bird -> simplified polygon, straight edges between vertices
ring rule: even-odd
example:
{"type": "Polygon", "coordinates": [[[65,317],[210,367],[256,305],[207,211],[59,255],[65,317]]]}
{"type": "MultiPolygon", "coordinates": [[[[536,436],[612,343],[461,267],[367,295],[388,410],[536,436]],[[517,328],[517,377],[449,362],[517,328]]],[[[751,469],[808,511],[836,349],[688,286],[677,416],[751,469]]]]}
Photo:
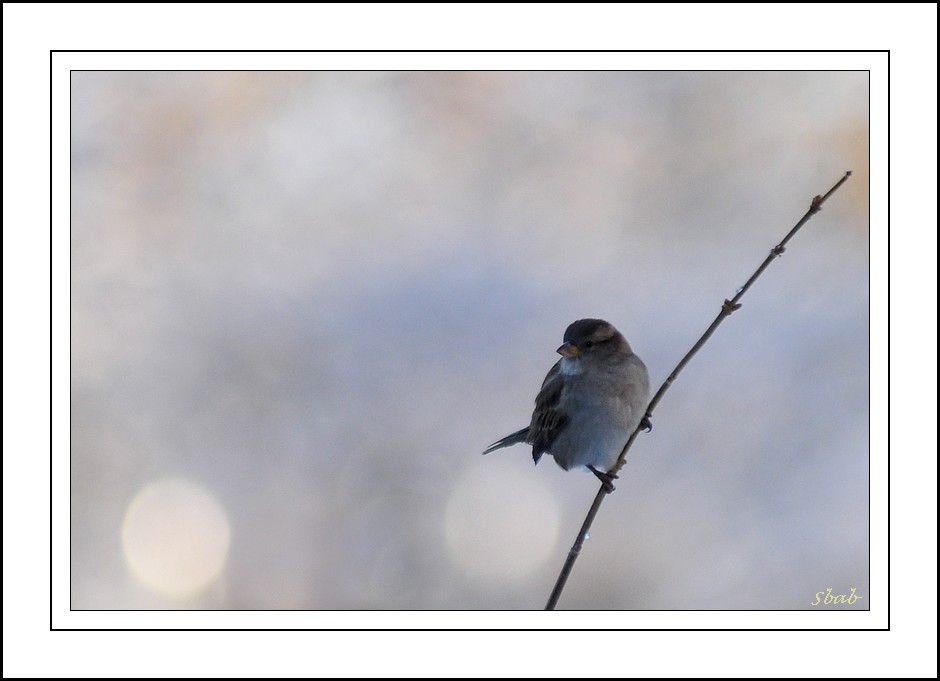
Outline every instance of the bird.
{"type": "Polygon", "coordinates": [[[580,319],[570,324],[565,331],[562,344],[556,351],[562,356],[546,375],[535,401],[535,407],[529,425],[495,442],[484,450],[484,455],[501,448],[523,443],[532,445],[532,456],[536,466],[544,453],[549,453],[563,470],[586,468],[596,475],[608,493],[615,489],[611,481],[619,476],[609,471],[614,467],[625,444],[639,426],[651,431],[652,426],[647,410],[650,388],[647,368],[621,333],[610,323],[601,319],[580,319]]]}

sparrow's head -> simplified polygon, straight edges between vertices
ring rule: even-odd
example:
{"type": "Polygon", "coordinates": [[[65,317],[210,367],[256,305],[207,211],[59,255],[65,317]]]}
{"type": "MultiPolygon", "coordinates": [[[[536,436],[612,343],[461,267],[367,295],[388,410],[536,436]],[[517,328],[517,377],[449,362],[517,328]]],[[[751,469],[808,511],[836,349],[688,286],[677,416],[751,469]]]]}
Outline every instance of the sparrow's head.
{"type": "Polygon", "coordinates": [[[604,358],[620,354],[629,355],[632,351],[627,341],[614,326],[604,320],[594,319],[581,319],[569,325],[564,335],[564,343],[556,351],[566,358],[604,358]]]}

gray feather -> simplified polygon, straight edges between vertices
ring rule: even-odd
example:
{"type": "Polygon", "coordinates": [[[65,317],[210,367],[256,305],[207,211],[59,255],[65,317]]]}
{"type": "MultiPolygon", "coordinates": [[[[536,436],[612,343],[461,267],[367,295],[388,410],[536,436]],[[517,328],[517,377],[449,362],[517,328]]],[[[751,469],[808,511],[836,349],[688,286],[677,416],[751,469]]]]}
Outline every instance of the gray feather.
{"type": "Polygon", "coordinates": [[[482,452],[484,455],[501,448],[506,447],[525,442],[530,428],[526,427],[507,436],[495,442],[482,452]]]}

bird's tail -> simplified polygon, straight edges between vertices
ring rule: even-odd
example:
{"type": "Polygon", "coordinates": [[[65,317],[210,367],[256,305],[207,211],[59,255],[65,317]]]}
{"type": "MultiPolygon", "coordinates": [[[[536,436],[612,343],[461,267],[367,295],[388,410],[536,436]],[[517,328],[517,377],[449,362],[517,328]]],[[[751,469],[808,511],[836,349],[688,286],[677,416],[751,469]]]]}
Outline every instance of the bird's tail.
{"type": "Polygon", "coordinates": [[[507,436],[495,442],[482,452],[484,455],[498,449],[516,444],[525,442],[529,430],[528,426],[507,436]]]}

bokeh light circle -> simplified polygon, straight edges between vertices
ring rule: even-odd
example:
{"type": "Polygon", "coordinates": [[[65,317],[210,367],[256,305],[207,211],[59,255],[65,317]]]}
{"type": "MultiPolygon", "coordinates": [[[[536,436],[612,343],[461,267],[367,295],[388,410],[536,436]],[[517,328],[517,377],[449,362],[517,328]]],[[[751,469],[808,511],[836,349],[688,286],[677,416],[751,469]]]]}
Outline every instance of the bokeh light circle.
{"type": "Polygon", "coordinates": [[[201,591],[218,577],[226,561],[230,537],[229,523],[223,508],[213,495],[202,486],[185,479],[163,479],[148,484],[138,492],[127,508],[122,527],[122,543],[126,560],[131,571],[137,580],[157,592],[172,597],[184,597],[201,591]]]}
{"type": "Polygon", "coordinates": [[[558,503],[546,485],[515,462],[501,460],[495,456],[489,456],[464,475],[450,495],[445,512],[445,534],[451,558],[464,573],[475,581],[506,584],[519,584],[544,565],[557,543],[559,515],[558,503]]]}

